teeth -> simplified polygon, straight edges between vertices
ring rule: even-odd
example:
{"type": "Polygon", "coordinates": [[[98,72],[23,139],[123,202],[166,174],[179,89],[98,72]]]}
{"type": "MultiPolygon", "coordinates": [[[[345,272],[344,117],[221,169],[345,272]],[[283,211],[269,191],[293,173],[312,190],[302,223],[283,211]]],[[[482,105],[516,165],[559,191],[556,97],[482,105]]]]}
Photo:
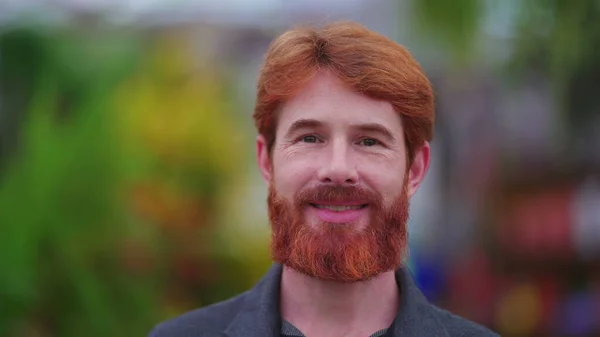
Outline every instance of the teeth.
{"type": "Polygon", "coordinates": [[[321,209],[325,209],[334,211],[339,212],[350,210],[357,210],[362,208],[362,206],[361,205],[353,206],[343,206],[323,205],[314,205],[318,208],[321,209]]]}

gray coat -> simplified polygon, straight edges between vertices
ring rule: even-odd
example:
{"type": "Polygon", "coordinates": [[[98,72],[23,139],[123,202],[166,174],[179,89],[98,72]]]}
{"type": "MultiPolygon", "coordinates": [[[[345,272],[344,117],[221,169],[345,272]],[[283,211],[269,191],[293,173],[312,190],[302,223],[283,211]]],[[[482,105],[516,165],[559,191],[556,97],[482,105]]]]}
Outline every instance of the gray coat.
{"type": "MultiPolygon", "coordinates": [[[[150,333],[148,337],[280,337],[281,319],[278,308],[279,298],[279,288],[282,271],[282,265],[274,264],[263,278],[254,288],[228,300],[189,312],[180,316],[157,325],[150,333]]],[[[409,271],[402,267],[396,273],[396,278],[401,291],[401,301],[399,307],[398,314],[388,335],[396,337],[468,337],[473,336],[492,337],[498,335],[484,327],[454,315],[429,303],[414,283],[409,271]]]]}

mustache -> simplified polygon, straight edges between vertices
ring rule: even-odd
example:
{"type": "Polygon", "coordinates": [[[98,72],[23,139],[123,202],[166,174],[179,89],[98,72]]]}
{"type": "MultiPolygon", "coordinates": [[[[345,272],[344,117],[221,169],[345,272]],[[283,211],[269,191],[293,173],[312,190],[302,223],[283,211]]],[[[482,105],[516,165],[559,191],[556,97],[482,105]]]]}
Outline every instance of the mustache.
{"type": "Polygon", "coordinates": [[[354,202],[358,201],[369,204],[376,205],[380,205],[382,201],[382,197],[378,193],[360,186],[321,185],[300,191],[294,198],[297,206],[303,205],[317,201],[324,202],[354,202]]]}

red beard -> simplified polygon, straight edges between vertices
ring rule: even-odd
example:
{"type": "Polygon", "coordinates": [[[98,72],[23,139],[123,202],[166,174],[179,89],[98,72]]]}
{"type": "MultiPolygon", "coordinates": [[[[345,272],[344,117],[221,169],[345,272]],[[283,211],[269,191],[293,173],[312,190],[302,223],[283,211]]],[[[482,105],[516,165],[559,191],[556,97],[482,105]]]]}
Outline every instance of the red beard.
{"type": "Polygon", "coordinates": [[[278,196],[271,182],[268,196],[269,214],[272,230],[271,253],[274,261],[283,264],[309,276],[324,280],[349,283],[369,280],[382,273],[400,268],[407,251],[407,233],[406,226],[408,218],[409,201],[405,182],[402,192],[390,207],[384,209],[382,197],[375,193],[358,187],[322,186],[303,191],[295,197],[293,204],[278,196]],[[305,217],[303,211],[309,204],[310,200],[319,200],[331,202],[349,200],[365,200],[370,208],[371,218],[367,227],[359,230],[355,226],[343,224],[320,223],[315,226],[305,224],[305,217]]]}

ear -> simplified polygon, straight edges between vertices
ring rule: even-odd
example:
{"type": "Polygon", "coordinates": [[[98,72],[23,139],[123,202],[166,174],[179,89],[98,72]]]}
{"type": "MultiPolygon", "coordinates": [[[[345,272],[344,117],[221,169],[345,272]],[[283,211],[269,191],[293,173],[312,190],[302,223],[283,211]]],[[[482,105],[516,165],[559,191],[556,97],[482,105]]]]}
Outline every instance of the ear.
{"type": "Polygon", "coordinates": [[[407,182],[408,196],[411,197],[416,193],[421,183],[424,179],[428,170],[430,162],[430,146],[429,142],[425,141],[422,146],[416,149],[413,161],[411,166],[408,171],[408,180],[407,182]]]}
{"type": "Polygon", "coordinates": [[[267,185],[270,183],[272,176],[272,171],[271,158],[270,158],[266,140],[263,135],[259,135],[256,140],[256,144],[257,160],[259,169],[264,180],[267,185]]]}

